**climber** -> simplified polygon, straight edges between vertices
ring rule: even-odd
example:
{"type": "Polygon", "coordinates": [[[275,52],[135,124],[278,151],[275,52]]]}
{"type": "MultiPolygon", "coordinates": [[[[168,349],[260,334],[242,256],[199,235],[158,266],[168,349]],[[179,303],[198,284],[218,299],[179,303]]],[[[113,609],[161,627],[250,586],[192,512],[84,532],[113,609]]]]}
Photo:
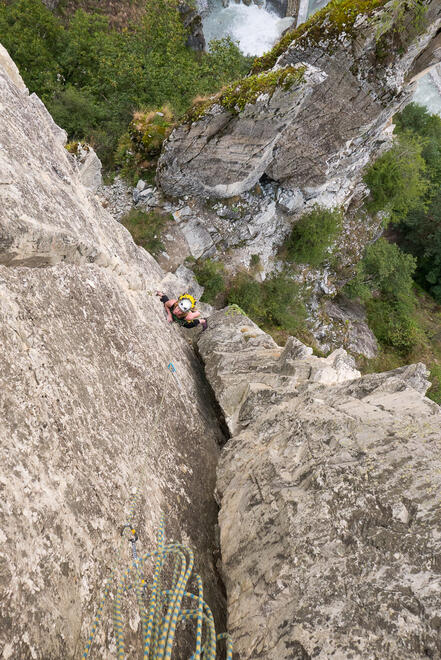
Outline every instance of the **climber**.
{"type": "Polygon", "coordinates": [[[206,319],[200,318],[200,312],[195,309],[195,300],[190,294],[186,293],[182,294],[178,299],[169,299],[162,291],[157,291],[156,295],[160,297],[160,301],[164,304],[165,309],[167,313],[167,319],[169,323],[176,322],[180,325],[186,328],[193,328],[200,324],[203,330],[207,329],[208,324],[206,319]]]}

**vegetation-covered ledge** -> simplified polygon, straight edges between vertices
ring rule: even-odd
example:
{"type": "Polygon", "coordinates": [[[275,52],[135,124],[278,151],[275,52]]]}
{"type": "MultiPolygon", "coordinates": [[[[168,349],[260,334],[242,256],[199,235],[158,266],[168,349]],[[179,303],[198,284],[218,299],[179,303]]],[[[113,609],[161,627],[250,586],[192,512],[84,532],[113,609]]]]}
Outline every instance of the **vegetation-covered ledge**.
{"type": "Polygon", "coordinates": [[[219,93],[208,98],[196,99],[193,106],[184,117],[184,121],[194,122],[202,118],[215,104],[237,115],[244,110],[246,105],[254,103],[260,95],[265,94],[272,96],[277,88],[288,90],[304,81],[305,66],[289,66],[269,72],[251,75],[241,80],[235,82],[226,87],[219,93]]]}
{"type": "MultiPolygon", "coordinates": [[[[376,35],[379,44],[378,55],[382,52],[381,43],[388,37],[403,37],[403,32],[412,38],[424,28],[424,19],[425,9],[423,0],[331,0],[331,2],[312,16],[304,23],[295,29],[288,31],[270,51],[254,61],[252,72],[257,73],[273,68],[278,58],[295,42],[298,47],[307,47],[320,44],[327,44],[327,49],[331,49],[343,39],[354,39],[357,35],[356,23],[361,16],[369,16],[373,18],[378,10],[385,6],[385,11],[375,17],[376,29],[376,35]]],[[[403,45],[396,43],[397,49],[403,45]]]]}

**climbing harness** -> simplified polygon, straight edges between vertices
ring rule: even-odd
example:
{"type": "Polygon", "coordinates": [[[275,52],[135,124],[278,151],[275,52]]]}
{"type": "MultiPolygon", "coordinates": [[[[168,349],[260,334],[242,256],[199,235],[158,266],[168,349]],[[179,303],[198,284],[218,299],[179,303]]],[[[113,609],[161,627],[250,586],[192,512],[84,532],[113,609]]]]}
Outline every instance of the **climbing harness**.
{"type": "MultiPolygon", "coordinates": [[[[216,660],[217,643],[225,639],[226,660],[232,660],[233,651],[231,637],[226,633],[216,635],[214,619],[210,608],[203,598],[203,587],[201,577],[193,572],[194,558],[192,550],[179,543],[164,543],[164,514],[160,518],[156,550],[139,555],[136,546],[138,534],[134,525],[135,514],[140,499],[141,481],[147,462],[147,451],[138,484],[131,497],[128,520],[120,529],[121,538],[113,569],[104,586],[104,591],[81,660],[88,659],[97,629],[102,617],[105,604],[114,586],[113,623],[118,660],[124,660],[125,654],[123,615],[123,598],[131,592],[136,596],[142,631],[143,660],[171,660],[177,626],[182,622],[191,621],[196,623],[196,638],[194,652],[188,660],[216,660]],[[127,540],[131,546],[131,563],[118,575],[122,549],[127,540]],[[154,566],[151,585],[147,587],[144,568],[150,559],[154,566]],[[190,591],[191,586],[197,590],[196,594],[190,591]],[[168,576],[169,588],[165,588],[168,576]]],[[[152,436],[159,421],[159,416],[170,381],[170,376],[174,376],[180,388],[175,366],[170,362],[167,368],[167,379],[150,433],[152,436]]]]}

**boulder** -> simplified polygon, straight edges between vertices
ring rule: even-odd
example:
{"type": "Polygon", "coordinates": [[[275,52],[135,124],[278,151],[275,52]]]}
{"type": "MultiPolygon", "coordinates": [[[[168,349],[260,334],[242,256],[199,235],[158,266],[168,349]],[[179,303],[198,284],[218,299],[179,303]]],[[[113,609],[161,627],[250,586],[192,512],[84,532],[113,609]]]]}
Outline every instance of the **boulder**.
{"type": "Polygon", "coordinates": [[[303,208],[305,200],[303,195],[300,189],[294,190],[286,190],[282,188],[279,188],[277,194],[277,203],[281,210],[288,214],[292,214],[299,211],[303,208]]]}
{"type": "Polygon", "coordinates": [[[342,346],[353,355],[365,357],[369,359],[374,358],[378,353],[378,344],[374,334],[367,325],[366,314],[363,305],[339,295],[335,300],[325,302],[323,313],[319,315],[319,321],[312,332],[317,342],[318,348],[325,352],[338,346],[342,346]]]}
{"type": "Polygon", "coordinates": [[[96,193],[102,184],[102,173],[101,175],[102,166],[101,162],[93,148],[90,145],[79,143],[74,154],[79,170],[80,180],[84,187],[90,190],[91,192],[96,193]]]}

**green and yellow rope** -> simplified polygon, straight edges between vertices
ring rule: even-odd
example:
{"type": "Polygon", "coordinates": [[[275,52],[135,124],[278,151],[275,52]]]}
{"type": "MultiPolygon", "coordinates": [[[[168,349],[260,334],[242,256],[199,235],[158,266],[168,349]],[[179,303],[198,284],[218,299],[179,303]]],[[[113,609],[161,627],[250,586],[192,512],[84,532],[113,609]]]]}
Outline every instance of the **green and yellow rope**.
{"type": "MultiPolygon", "coordinates": [[[[123,605],[123,598],[132,586],[135,593],[142,627],[143,649],[143,660],[171,660],[178,625],[185,621],[193,621],[196,625],[195,651],[188,660],[216,660],[217,641],[226,640],[225,659],[232,660],[233,654],[231,637],[226,632],[216,636],[214,620],[211,610],[203,598],[203,586],[200,576],[193,573],[194,557],[192,550],[178,543],[165,544],[164,525],[164,516],[161,516],[157,539],[157,549],[138,558],[134,549],[137,536],[134,527],[135,515],[139,504],[142,480],[147,462],[147,455],[143,461],[139,482],[130,499],[128,524],[123,527],[122,538],[114,562],[114,567],[104,586],[104,593],[100,603],[81,660],[87,660],[97,630],[102,617],[105,604],[113,586],[114,590],[113,622],[118,660],[124,660],[125,656],[123,605]],[[125,527],[130,530],[134,557],[130,565],[117,578],[120,568],[122,547],[127,537],[123,536],[125,527]],[[152,582],[148,589],[149,595],[148,608],[145,599],[146,584],[143,575],[144,564],[151,559],[154,563],[152,582]],[[170,589],[162,589],[164,579],[163,572],[168,559],[174,561],[170,589]],[[194,608],[182,608],[182,602],[185,597],[196,604],[194,608]],[[191,579],[197,584],[197,595],[187,591],[191,579]]],[[[176,372],[171,362],[168,367],[168,376],[150,434],[154,432],[159,421],[159,415],[169,383],[169,376],[176,372]]]]}

